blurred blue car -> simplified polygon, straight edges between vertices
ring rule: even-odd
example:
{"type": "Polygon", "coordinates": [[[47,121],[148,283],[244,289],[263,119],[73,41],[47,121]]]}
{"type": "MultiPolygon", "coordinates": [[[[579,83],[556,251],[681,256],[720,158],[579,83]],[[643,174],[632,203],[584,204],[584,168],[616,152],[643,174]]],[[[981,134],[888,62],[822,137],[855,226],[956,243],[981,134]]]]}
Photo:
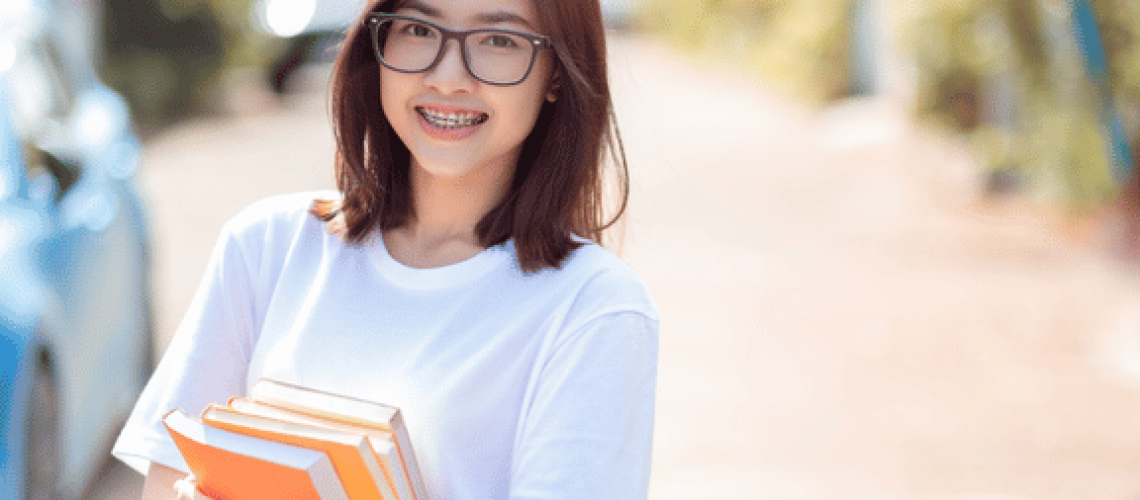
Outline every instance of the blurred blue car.
{"type": "Polygon", "coordinates": [[[64,48],[56,31],[68,28],[53,17],[49,2],[38,0],[1,0],[0,5],[0,423],[0,499],[79,498],[108,459],[111,442],[131,408],[152,368],[150,247],[146,220],[133,175],[141,155],[124,100],[97,81],[91,62],[64,48]]]}

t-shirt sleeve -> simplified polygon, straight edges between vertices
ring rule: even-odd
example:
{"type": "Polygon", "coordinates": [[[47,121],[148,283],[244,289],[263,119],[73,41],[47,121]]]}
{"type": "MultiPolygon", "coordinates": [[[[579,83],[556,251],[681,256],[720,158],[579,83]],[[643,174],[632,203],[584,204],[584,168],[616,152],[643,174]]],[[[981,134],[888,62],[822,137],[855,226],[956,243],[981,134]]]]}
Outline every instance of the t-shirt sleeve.
{"type": "Polygon", "coordinates": [[[587,322],[557,348],[543,366],[530,404],[525,409],[512,467],[511,499],[638,499],[647,497],[651,459],[659,339],[657,319],[634,310],[604,314],[587,322]]]}
{"type": "Polygon", "coordinates": [[[256,264],[248,259],[247,255],[257,253],[242,248],[232,220],[223,230],[210,258],[206,273],[185,315],[163,357],[136,404],[112,451],[115,457],[145,475],[152,460],[179,470],[189,470],[161,421],[164,415],[176,407],[192,415],[198,415],[207,404],[225,402],[230,396],[244,394],[246,374],[256,330],[252,269],[257,269],[256,264]]]}

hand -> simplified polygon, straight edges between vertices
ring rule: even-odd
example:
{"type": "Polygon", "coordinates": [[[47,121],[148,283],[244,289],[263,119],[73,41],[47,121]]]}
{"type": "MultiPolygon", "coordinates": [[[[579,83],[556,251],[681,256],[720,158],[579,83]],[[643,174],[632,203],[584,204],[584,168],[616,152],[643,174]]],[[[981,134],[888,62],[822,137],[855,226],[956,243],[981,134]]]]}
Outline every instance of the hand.
{"type": "Polygon", "coordinates": [[[174,483],[174,490],[177,495],[177,500],[211,500],[197,490],[197,479],[192,473],[174,483]]]}

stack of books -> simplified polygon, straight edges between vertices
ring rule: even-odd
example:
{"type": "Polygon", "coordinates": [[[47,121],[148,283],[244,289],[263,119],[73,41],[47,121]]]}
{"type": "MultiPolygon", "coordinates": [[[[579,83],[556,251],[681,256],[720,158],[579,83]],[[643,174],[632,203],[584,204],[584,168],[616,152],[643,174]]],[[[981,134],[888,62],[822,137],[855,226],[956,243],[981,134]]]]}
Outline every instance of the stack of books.
{"type": "Polygon", "coordinates": [[[391,406],[329,393],[269,379],[260,379],[254,385],[248,397],[233,397],[224,405],[210,404],[197,419],[178,409],[171,410],[162,420],[196,479],[201,493],[217,500],[240,499],[267,499],[428,500],[400,411],[391,406]]]}

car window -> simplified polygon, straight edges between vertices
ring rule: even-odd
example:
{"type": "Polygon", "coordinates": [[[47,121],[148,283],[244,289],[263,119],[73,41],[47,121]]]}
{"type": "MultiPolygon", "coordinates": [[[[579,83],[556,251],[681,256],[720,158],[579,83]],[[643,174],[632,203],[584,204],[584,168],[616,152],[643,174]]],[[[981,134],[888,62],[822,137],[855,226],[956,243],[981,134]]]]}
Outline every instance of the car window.
{"type": "Polygon", "coordinates": [[[71,105],[73,99],[58,48],[48,39],[39,38],[27,44],[26,50],[19,51],[17,58],[7,75],[9,96],[13,115],[13,124],[18,134],[25,137],[41,137],[54,133],[53,128],[60,127],[71,105]]]}
{"type": "Polygon", "coordinates": [[[60,197],[79,180],[79,171],[65,163],[57,156],[28,141],[23,141],[23,156],[28,182],[28,195],[32,200],[59,201],[60,197]]]}
{"type": "Polygon", "coordinates": [[[21,139],[24,161],[33,196],[54,191],[56,196],[62,195],[79,177],[78,169],[61,158],[67,156],[66,147],[68,141],[65,123],[74,99],[60,51],[50,37],[27,41],[5,76],[13,128],[21,139]],[[46,174],[51,174],[52,182],[48,181],[46,174]]]}

